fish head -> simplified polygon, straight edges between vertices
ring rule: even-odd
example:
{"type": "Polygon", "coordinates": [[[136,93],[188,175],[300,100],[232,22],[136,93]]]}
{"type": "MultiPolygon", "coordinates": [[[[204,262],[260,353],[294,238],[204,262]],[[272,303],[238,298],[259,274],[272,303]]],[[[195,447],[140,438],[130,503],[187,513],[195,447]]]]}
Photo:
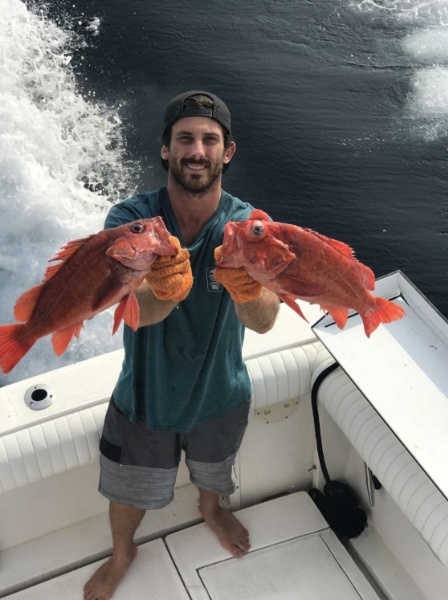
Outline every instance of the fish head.
{"type": "Polygon", "coordinates": [[[243,221],[226,223],[220,259],[217,263],[217,267],[244,267],[251,276],[261,275],[273,277],[280,273],[295,259],[295,255],[289,250],[288,246],[282,239],[282,231],[277,223],[271,222],[266,214],[258,210],[254,210],[249,220],[243,221]]]}
{"type": "Polygon", "coordinates": [[[111,241],[110,245],[106,251],[106,255],[116,260],[126,267],[138,271],[148,270],[154,261],[159,256],[175,256],[178,252],[178,250],[171,240],[169,231],[167,230],[162,218],[158,216],[153,218],[137,220],[109,230],[111,237],[111,241]]]}

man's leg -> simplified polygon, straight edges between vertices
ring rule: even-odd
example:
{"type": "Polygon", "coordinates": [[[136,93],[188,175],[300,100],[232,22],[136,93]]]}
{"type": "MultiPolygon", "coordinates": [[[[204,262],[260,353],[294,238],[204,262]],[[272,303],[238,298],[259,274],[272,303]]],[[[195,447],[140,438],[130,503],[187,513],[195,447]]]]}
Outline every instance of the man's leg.
{"type": "Polygon", "coordinates": [[[236,455],[241,443],[248,422],[249,402],[217,418],[203,422],[193,428],[185,437],[186,462],[190,472],[190,479],[198,488],[200,493],[199,504],[200,511],[206,523],[218,538],[222,546],[235,557],[240,557],[249,551],[250,546],[248,531],[231,512],[221,507],[219,503],[220,496],[231,495],[235,490],[235,483],[233,479],[233,469],[236,455]]]}
{"type": "Polygon", "coordinates": [[[146,512],[131,506],[111,502],[109,510],[113,545],[113,554],[94,574],[84,587],[84,600],[111,600],[116,588],[126,573],[137,553],[137,549],[134,543],[134,535],[146,512]]]}
{"type": "Polygon", "coordinates": [[[250,548],[249,537],[249,532],[231,512],[221,507],[219,503],[219,495],[204,489],[199,488],[200,495],[199,502],[199,509],[206,523],[218,538],[222,546],[234,556],[238,558],[247,553],[250,548]]]}

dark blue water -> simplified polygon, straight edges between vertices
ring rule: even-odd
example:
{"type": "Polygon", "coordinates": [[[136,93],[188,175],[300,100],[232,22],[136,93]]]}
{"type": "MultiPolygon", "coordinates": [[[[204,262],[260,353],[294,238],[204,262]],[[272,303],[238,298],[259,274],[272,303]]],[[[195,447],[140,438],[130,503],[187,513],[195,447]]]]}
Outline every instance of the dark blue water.
{"type": "MultiPolygon", "coordinates": [[[[295,223],[345,241],[355,248],[358,258],[373,268],[377,276],[401,268],[424,292],[442,312],[448,315],[447,284],[447,173],[446,131],[432,137],[431,131],[437,118],[421,109],[417,115],[410,106],[414,73],[423,63],[403,51],[401,40],[425,28],[428,22],[438,26],[438,14],[412,11],[412,3],[404,3],[402,12],[397,15],[397,3],[374,5],[369,12],[364,5],[323,1],[282,0],[251,3],[240,1],[219,2],[111,1],[78,1],[69,11],[73,16],[100,17],[100,32],[75,60],[80,72],[79,84],[105,101],[121,101],[128,152],[140,165],[138,188],[147,189],[163,184],[166,176],[158,164],[161,118],[164,106],[173,95],[188,89],[207,89],[223,97],[231,109],[238,151],[223,184],[227,190],[269,212],[274,219],[295,223]]],[[[448,114],[436,116],[442,121],[448,114]]]]}
{"type": "MultiPolygon", "coordinates": [[[[24,168],[2,162],[0,173],[19,173],[7,190],[15,186],[14,202],[5,203],[9,222],[13,222],[15,206],[30,231],[18,241],[4,238],[3,246],[12,248],[15,256],[24,256],[25,266],[11,267],[12,257],[0,263],[0,284],[10,283],[3,322],[11,322],[12,305],[19,291],[11,285],[29,269],[29,256],[36,256],[32,279],[17,283],[20,292],[41,280],[43,265],[36,248],[22,245],[58,227],[48,248],[79,235],[78,228],[88,220],[83,207],[92,202],[104,203],[165,184],[166,176],[159,163],[161,126],[164,106],[176,94],[189,89],[205,89],[220,95],[230,107],[238,150],[224,179],[224,189],[266,211],[276,220],[298,224],[351,244],[360,260],[370,266],[378,277],[400,268],[447,317],[448,309],[447,237],[448,193],[447,135],[448,131],[448,28],[448,5],[442,0],[319,0],[199,1],[123,0],[29,1],[28,6],[40,16],[41,27],[34,23],[21,24],[20,0],[5,0],[16,28],[11,34],[7,18],[2,33],[12,44],[5,64],[9,73],[17,72],[15,53],[28,43],[19,67],[25,71],[17,81],[17,97],[8,114],[6,130],[11,140],[11,123],[31,115],[22,128],[33,133],[37,151],[19,147],[17,154],[29,157],[24,168]],[[38,106],[40,117],[51,100],[50,121],[63,134],[43,135],[27,101],[38,106]],[[74,37],[53,50],[54,33],[48,31],[50,24],[74,37]],[[59,78],[74,77],[69,103],[64,93],[67,83],[51,79],[56,59],[59,78]],[[85,198],[74,185],[83,183],[100,192],[85,198]],[[71,221],[59,198],[67,198],[76,209],[71,221]],[[46,213],[42,222],[31,216],[30,205],[46,213]],[[29,178],[30,165],[43,170],[37,178],[29,178]],[[65,143],[61,151],[56,141],[61,137],[65,143]],[[38,196],[36,182],[44,182],[38,196]],[[114,134],[117,116],[122,120],[114,134]],[[50,67],[45,59],[52,54],[50,67]]],[[[47,247],[39,246],[41,255],[49,258],[47,247]]],[[[84,332],[80,343],[89,344],[88,333],[84,332]]],[[[12,85],[3,91],[8,100],[12,85]]]]}

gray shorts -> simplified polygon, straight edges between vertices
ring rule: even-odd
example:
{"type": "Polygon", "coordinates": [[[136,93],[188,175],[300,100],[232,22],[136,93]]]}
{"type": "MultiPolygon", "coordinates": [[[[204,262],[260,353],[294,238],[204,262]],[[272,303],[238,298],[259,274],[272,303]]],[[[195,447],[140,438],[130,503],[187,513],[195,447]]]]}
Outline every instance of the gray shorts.
{"type": "Polygon", "coordinates": [[[182,449],[185,451],[187,465],[192,483],[199,487],[220,495],[230,495],[235,489],[232,474],[236,454],[240,446],[247,425],[250,401],[224,415],[201,423],[188,432],[183,434],[148,429],[144,422],[133,423],[116,407],[112,397],[105,419],[103,433],[100,443],[100,475],[99,492],[113,502],[129,505],[145,510],[162,508],[172,501],[174,494],[174,487],[182,449]]]}

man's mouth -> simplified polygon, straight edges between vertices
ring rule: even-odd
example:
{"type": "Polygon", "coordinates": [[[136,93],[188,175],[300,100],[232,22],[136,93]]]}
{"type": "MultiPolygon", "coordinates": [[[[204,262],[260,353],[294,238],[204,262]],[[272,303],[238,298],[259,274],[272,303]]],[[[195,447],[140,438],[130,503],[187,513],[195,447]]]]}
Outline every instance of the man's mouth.
{"type": "Polygon", "coordinates": [[[190,169],[195,171],[199,171],[203,170],[207,168],[207,163],[202,161],[201,162],[193,161],[189,161],[185,160],[184,162],[183,160],[183,164],[190,169]]]}

